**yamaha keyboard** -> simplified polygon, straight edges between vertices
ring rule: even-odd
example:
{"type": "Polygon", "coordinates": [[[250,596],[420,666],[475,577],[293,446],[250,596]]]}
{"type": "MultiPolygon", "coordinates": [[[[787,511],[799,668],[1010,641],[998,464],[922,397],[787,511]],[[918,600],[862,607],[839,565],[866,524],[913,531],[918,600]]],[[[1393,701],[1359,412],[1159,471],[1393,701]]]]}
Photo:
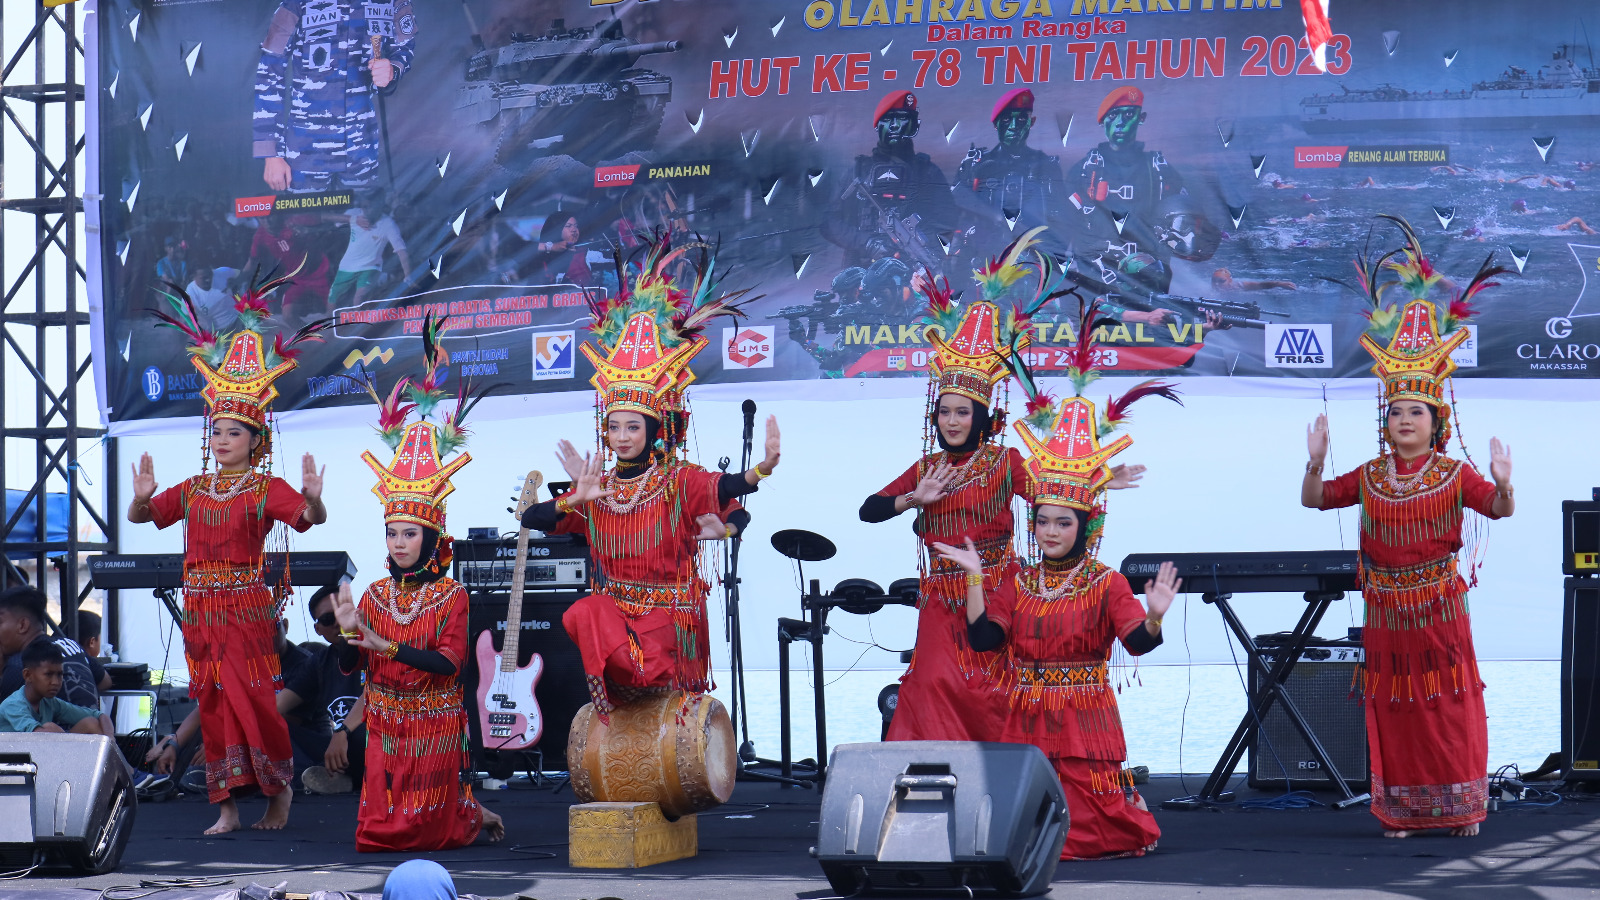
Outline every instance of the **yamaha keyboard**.
{"type": "MultiPolygon", "coordinates": [[[[183,554],[100,554],[88,557],[88,566],[93,586],[100,589],[180,589],[183,581],[183,554]]],[[[354,578],[357,569],[347,552],[337,551],[270,553],[264,555],[263,581],[268,584],[280,582],[287,557],[290,584],[300,586],[323,586],[354,578]]]]}
{"type": "Polygon", "coordinates": [[[1135,593],[1143,593],[1145,581],[1154,578],[1161,564],[1170,560],[1175,565],[1183,592],[1213,594],[1292,592],[1296,593],[1354,591],[1359,589],[1357,577],[1359,560],[1357,551],[1246,552],[1159,554],[1133,554],[1124,558],[1119,571],[1130,581],[1135,593]]]}
{"type": "MultiPolygon", "coordinates": [[[[588,585],[591,566],[587,542],[579,535],[562,534],[529,538],[524,571],[524,591],[581,590],[588,585]]],[[[454,541],[453,577],[471,592],[509,592],[517,554],[515,534],[495,539],[464,539],[454,541]]]]}

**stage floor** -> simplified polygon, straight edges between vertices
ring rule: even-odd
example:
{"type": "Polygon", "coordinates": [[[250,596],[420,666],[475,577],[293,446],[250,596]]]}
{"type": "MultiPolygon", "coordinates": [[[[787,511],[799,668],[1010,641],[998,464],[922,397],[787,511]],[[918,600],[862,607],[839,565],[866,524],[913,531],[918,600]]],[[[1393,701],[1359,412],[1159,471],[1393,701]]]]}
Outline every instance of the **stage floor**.
{"type": "MultiPolygon", "coordinates": [[[[1163,833],[1158,851],[1142,859],[1061,864],[1051,896],[1059,898],[1091,891],[1095,897],[1281,897],[1298,895],[1341,898],[1478,896],[1528,898],[1592,896],[1600,880],[1600,802],[1597,798],[1491,814],[1478,838],[1423,837],[1384,839],[1367,809],[1156,811],[1163,833]]],[[[458,890],[496,898],[662,900],[732,900],[736,898],[821,898],[834,896],[806,850],[815,842],[819,804],[816,792],[742,781],[731,805],[699,819],[699,857],[636,871],[610,872],[570,869],[566,863],[566,814],[573,795],[521,787],[479,795],[506,818],[508,841],[431,855],[453,873],[458,890]]],[[[292,831],[204,837],[199,833],[215,819],[210,807],[197,797],[143,805],[120,872],[94,879],[33,877],[0,885],[0,896],[17,900],[92,900],[108,885],[137,885],[140,880],[224,875],[235,878],[234,887],[285,882],[292,891],[338,890],[379,893],[386,873],[406,855],[358,855],[352,847],[356,797],[298,797],[294,803],[292,831]]],[[[1197,791],[1203,778],[1154,777],[1145,792],[1151,803],[1197,791]]],[[[219,889],[154,894],[155,900],[217,897],[219,889]]],[[[247,822],[261,815],[262,800],[241,804],[247,822]]]]}

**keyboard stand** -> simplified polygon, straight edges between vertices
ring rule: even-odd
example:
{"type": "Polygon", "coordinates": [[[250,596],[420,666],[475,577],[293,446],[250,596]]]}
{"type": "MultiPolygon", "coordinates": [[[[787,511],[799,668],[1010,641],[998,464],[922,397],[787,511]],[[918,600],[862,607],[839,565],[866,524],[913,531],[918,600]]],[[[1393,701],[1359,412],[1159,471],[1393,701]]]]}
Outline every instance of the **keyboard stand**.
{"type": "Polygon", "coordinates": [[[1262,674],[1261,689],[1248,700],[1251,708],[1244,716],[1198,797],[1203,803],[1220,802],[1227,785],[1263,721],[1275,703],[1281,704],[1285,714],[1304,739],[1325,774],[1343,797],[1333,805],[1341,809],[1369,800],[1370,794],[1354,794],[1311,727],[1286,691],[1284,684],[1330,605],[1345,595],[1338,591],[1311,591],[1304,594],[1306,608],[1285,646],[1278,648],[1276,662],[1269,666],[1229,602],[1233,595],[1226,593],[1203,593],[1203,602],[1217,606],[1227,625],[1244,649],[1249,665],[1262,674]]]}

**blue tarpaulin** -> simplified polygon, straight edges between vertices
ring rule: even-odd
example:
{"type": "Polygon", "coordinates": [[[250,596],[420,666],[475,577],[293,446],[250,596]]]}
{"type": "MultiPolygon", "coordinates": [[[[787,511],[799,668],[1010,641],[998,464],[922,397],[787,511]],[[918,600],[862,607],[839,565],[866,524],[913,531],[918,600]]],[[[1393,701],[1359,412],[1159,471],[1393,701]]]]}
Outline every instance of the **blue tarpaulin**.
{"type": "MultiPolygon", "coordinates": [[[[45,539],[49,541],[65,541],[68,537],[68,519],[70,507],[70,497],[64,493],[48,493],[43,496],[44,508],[48,518],[48,531],[45,539]]],[[[36,496],[20,516],[11,532],[0,535],[4,541],[33,542],[38,540],[37,525],[40,509],[40,498],[36,496]]],[[[5,489],[5,518],[0,520],[0,531],[23,503],[28,491],[17,489],[5,489]]],[[[24,552],[12,552],[7,554],[13,560],[27,559],[31,554],[24,552]]]]}

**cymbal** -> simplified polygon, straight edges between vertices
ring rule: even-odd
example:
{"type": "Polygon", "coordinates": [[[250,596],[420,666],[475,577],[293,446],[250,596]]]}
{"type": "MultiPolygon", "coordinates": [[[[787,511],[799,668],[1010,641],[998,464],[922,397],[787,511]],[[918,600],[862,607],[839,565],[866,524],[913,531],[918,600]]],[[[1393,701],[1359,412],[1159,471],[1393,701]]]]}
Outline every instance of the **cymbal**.
{"type": "Polygon", "coordinates": [[[799,529],[787,529],[772,534],[771,545],[781,554],[794,560],[816,562],[825,561],[834,557],[837,551],[835,545],[827,538],[815,533],[799,529]]]}

